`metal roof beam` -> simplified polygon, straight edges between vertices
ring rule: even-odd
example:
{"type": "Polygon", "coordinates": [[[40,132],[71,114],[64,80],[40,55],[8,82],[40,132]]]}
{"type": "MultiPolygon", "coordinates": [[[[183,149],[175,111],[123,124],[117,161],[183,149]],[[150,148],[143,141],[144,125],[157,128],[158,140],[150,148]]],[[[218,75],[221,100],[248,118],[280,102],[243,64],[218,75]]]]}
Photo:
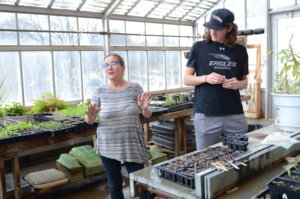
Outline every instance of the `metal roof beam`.
{"type": "Polygon", "coordinates": [[[104,13],[104,18],[106,18],[110,16],[117,7],[118,6],[119,6],[122,0],[113,0],[105,10],[104,13]]]}
{"type": "Polygon", "coordinates": [[[82,0],[82,2],[81,2],[76,10],[76,11],[80,11],[80,10],[84,4],[85,4],[87,0],[82,0]]]}
{"type": "Polygon", "coordinates": [[[132,16],[116,15],[112,15],[111,14],[110,19],[121,20],[133,21],[146,22],[156,23],[169,24],[180,25],[184,25],[193,26],[194,22],[192,21],[186,21],[176,20],[162,19],[152,18],[142,17],[132,16]]]}
{"type": "Polygon", "coordinates": [[[85,17],[100,18],[100,20],[103,16],[103,14],[90,12],[80,11],[65,10],[57,9],[40,8],[24,6],[18,6],[4,5],[0,5],[0,11],[3,12],[23,13],[34,14],[43,14],[64,16],[85,17]]]}

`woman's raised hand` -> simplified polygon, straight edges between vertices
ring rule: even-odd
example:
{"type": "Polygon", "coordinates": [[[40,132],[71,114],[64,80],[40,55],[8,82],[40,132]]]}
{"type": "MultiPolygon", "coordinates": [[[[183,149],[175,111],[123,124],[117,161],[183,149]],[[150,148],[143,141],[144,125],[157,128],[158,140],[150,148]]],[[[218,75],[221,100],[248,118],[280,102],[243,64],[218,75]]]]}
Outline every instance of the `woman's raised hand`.
{"type": "Polygon", "coordinates": [[[137,99],[139,107],[143,110],[147,109],[149,105],[152,100],[151,95],[149,92],[145,92],[141,95],[137,97],[139,98],[137,99]]]}
{"type": "Polygon", "coordinates": [[[90,124],[94,123],[99,112],[100,112],[101,108],[95,104],[90,104],[85,112],[86,116],[85,121],[90,124]]]}

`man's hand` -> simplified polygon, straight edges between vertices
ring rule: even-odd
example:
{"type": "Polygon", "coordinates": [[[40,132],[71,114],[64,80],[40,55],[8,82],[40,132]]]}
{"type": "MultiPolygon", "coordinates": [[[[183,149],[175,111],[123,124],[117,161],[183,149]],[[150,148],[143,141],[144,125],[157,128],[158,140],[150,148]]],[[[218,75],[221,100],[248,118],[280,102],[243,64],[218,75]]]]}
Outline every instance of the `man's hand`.
{"type": "Polygon", "coordinates": [[[214,72],[206,76],[206,82],[210,84],[223,84],[225,80],[225,76],[221,75],[217,73],[214,72]]]}
{"type": "Polygon", "coordinates": [[[223,88],[237,90],[237,89],[241,89],[241,82],[235,78],[230,78],[232,79],[225,79],[224,83],[222,84],[223,88]]]}

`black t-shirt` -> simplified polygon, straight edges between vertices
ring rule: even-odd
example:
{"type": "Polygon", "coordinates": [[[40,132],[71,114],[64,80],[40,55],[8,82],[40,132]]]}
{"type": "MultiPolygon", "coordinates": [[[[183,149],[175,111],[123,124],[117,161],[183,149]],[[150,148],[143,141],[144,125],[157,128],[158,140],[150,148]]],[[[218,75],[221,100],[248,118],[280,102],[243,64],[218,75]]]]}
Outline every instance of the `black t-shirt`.
{"type": "MultiPolygon", "coordinates": [[[[242,45],[236,43],[233,48],[224,46],[224,44],[216,42],[208,43],[205,41],[199,41],[195,43],[190,51],[187,66],[196,68],[196,76],[207,75],[213,72],[226,76],[226,80],[234,77],[241,81],[241,77],[248,74],[248,56],[246,48],[242,45]]],[[[221,84],[216,85],[212,84],[202,84],[195,87],[195,93],[196,97],[195,108],[195,113],[201,113],[212,116],[220,116],[234,114],[243,114],[243,108],[241,103],[239,90],[227,89],[223,88],[221,84]]]]}

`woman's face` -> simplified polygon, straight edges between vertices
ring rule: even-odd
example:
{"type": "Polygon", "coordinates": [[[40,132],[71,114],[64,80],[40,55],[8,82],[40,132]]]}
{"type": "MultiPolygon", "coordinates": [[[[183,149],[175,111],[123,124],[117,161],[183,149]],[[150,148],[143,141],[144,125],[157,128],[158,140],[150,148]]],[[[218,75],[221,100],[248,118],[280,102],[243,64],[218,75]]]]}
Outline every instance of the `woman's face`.
{"type": "Polygon", "coordinates": [[[124,66],[121,66],[119,60],[116,58],[118,57],[110,56],[104,60],[104,62],[103,66],[102,66],[106,76],[111,80],[122,79],[124,74],[125,68],[124,66]]]}
{"type": "Polygon", "coordinates": [[[211,29],[209,30],[212,41],[216,42],[223,43],[225,38],[226,34],[231,31],[230,29],[216,30],[211,29]]]}

